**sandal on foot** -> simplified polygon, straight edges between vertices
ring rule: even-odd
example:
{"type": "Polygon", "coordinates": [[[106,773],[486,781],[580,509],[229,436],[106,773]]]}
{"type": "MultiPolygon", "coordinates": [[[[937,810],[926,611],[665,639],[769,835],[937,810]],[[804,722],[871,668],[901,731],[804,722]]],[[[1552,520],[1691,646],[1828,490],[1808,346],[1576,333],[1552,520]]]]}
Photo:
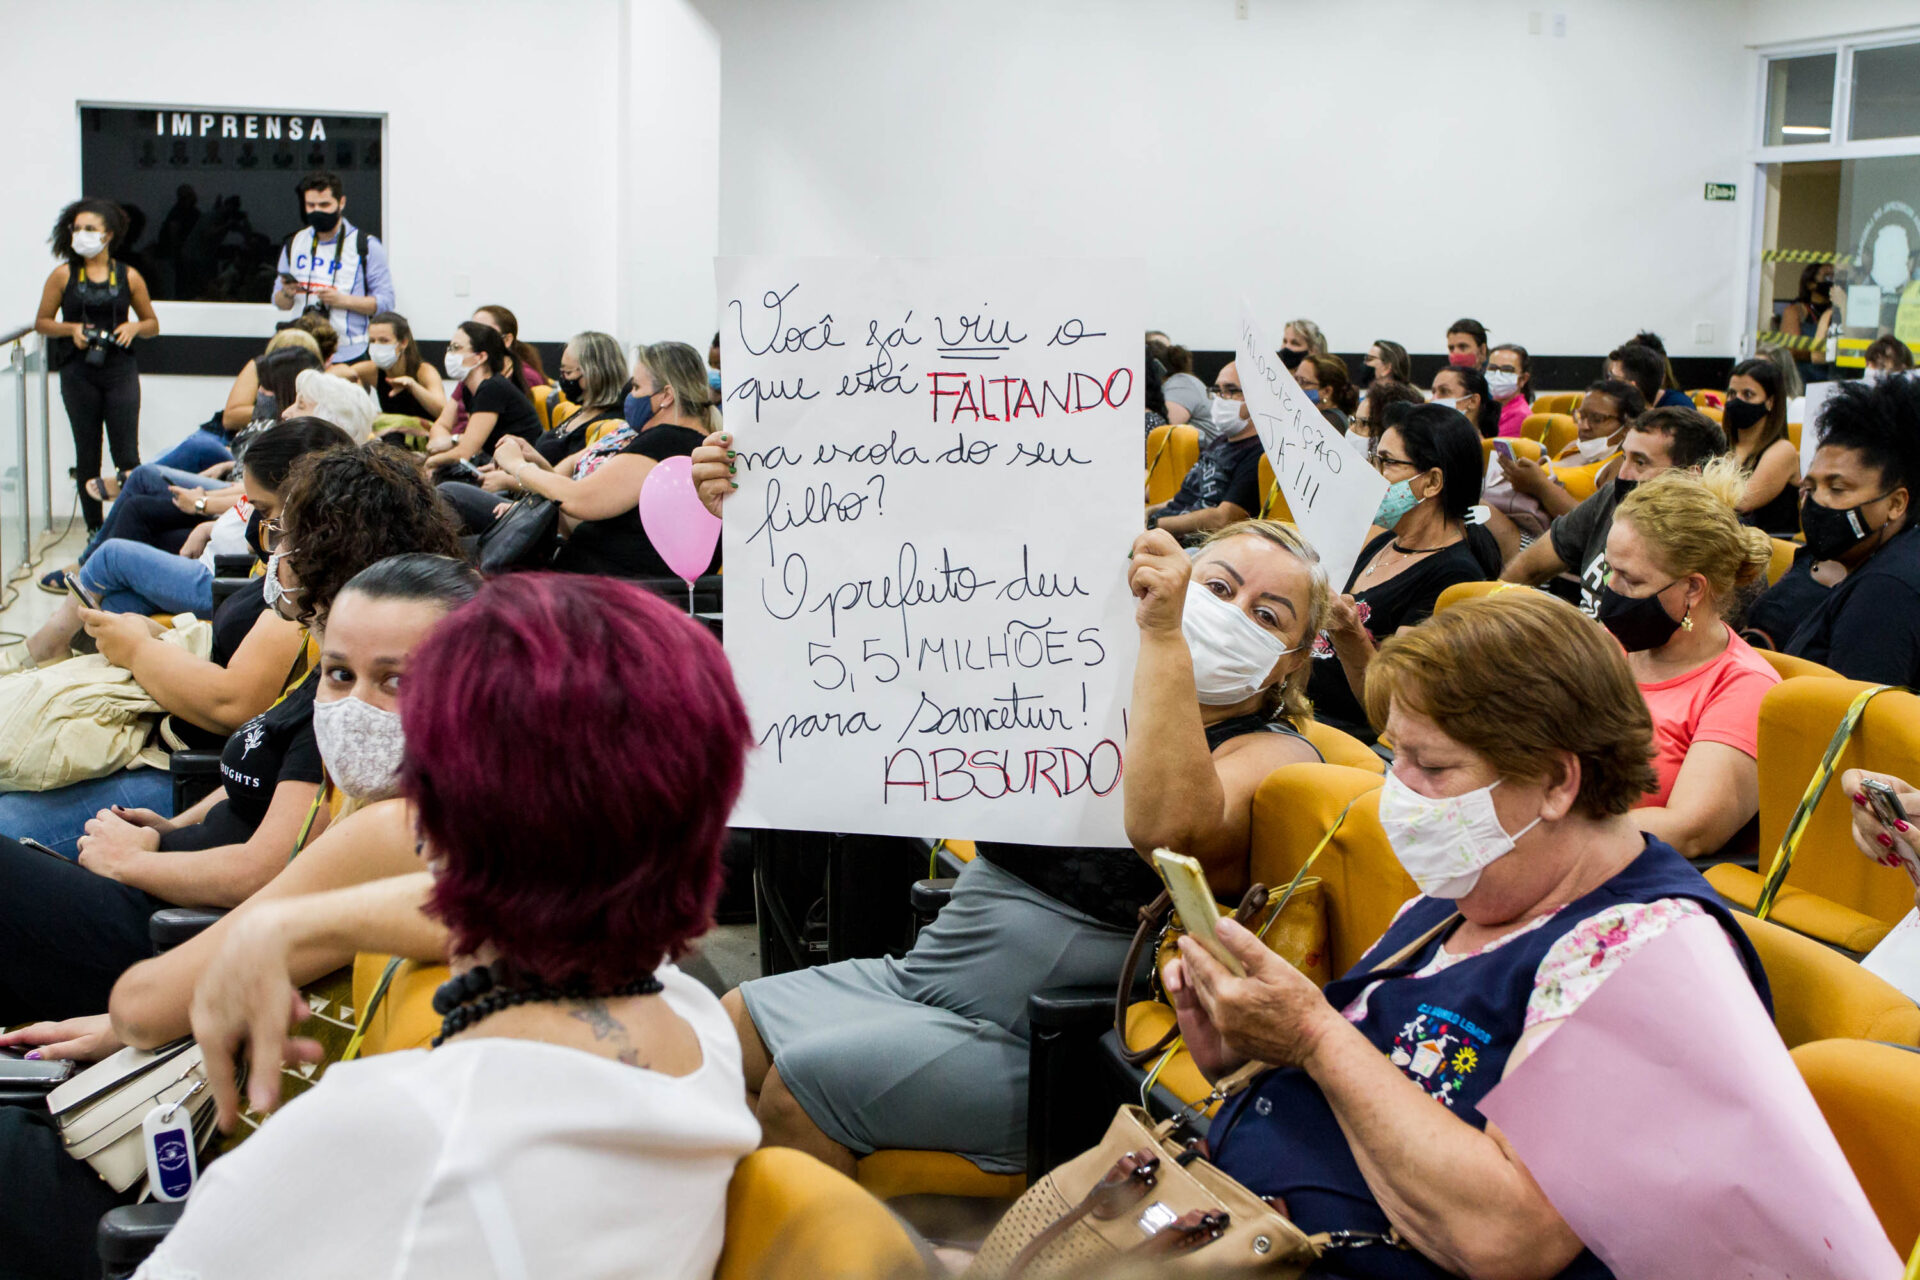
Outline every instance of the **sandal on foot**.
{"type": "Polygon", "coordinates": [[[55,569],[41,576],[37,581],[37,585],[40,590],[53,594],[68,595],[71,580],[75,575],[73,569],[55,569]]]}
{"type": "Polygon", "coordinates": [[[128,473],[124,470],[117,470],[111,475],[91,478],[85,482],[84,489],[87,496],[99,502],[110,502],[117,498],[118,493],[124,486],[128,473]],[[108,492],[109,483],[112,487],[112,491],[108,492]]]}

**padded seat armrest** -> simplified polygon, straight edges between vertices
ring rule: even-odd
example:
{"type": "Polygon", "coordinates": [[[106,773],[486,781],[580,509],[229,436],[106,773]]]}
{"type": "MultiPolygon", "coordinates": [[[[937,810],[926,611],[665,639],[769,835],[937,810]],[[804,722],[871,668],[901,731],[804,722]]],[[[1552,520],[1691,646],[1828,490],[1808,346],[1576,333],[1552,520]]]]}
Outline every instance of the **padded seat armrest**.
{"type": "Polygon", "coordinates": [[[217,787],[220,782],[220,756],[217,752],[199,751],[177,751],[170,754],[168,767],[172,780],[174,814],[182,813],[217,787]]]}
{"type": "Polygon", "coordinates": [[[246,554],[221,554],[214,557],[214,573],[217,578],[231,578],[248,579],[256,562],[253,556],[246,554]]]}
{"type": "Polygon", "coordinates": [[[915,915],[931,920],[942,909],[951,898],[955,882],[953,878],[920,879],[912,885],[910,892],[910,902],[915,915]]]}
{"type": "Polygon", "coordinates": [[[1026,1012],[1032,1028],[1066,1031],[1091,1028],[1105,1029],[1112,1026],[1114,1014],[1114,990],[1111,984],[1100,986],[1080,986],[1051,988],[1030,994],[1026,1012]]]}
{"type": "Polygon", "coordinates": [[[231,597],[247,587],[251,582],[250,578],[239,576],[216,576],[211,583],[211,598],[215,609],[231,597]]]}
{"type": "Polygon", "coordinates": [[[155,1202],[115,1207],[102,1216],[97,1229],[97,1250],[106,1276],[110,1278],[130,1275],[153,1251],[177,1223],[185,1210],[186,1202],[155,1202]]]}
{"type": "Polygon", "coordinates": [[[227,914],[225,909],[197,907],[171,907],[158,910],[150,916],[149,925],[150,940],[155,954],[163,953],[195,937],[227,914]]]}

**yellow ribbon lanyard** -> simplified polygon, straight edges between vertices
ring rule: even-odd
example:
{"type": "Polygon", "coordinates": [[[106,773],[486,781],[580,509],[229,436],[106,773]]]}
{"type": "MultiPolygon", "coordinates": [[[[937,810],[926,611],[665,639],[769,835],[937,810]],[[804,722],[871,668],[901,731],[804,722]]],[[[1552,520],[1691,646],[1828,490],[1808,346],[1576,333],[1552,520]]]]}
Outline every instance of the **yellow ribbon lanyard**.
{"type": "Polygon", "coordinates": [[[1905,1273],[1904,1280],[1920,1280],[1920,1240],[1917,1240],[1913,1251],[1909,1259],[1905,1273]]]}
{"type": "Polygon", "coordinates": [[[1266,520],[1279,496],[1279,486],[1277,478],[1269,488],[1258,517],[1266,520]]]}
{"type": "MultiPolygon", "coordinates": [[[[1351,809],[1361,796],[1356,796],[1348,801],[1298,870],[1281,897],[1278,907],[1273,910],[1257,935],[1262,941],[1282,914],[1309,871],[1340,830],[1351,809]]],[[[1142,1084],[1140,1097],[1143,1109],[1149,1109],[1148,1099],[1162,1071],[1183,1046],[1183,1037],[1176,1037],[1148,1072],[1142,1084]]]]}
{"type": "Polygon", "coordinates": [[[355,1030],[344,1050],[340,1062],[352,1061],[358,1056],[364,1039],[374,1016],[386,997],[392,981],[403,961],[403,957],[395,956],[390,958],[356,1025],[355,1030]]]}
{"type": "Polygon", "coordinates": [[[1789,823],[1765,880],[1755,908],[1757,919],[1766,920],[1789,871],[1806,826],[1831,780],[1837,761],[1858,725],[1869,702],[1878,695],[1897,686],[1878,685],[1861,693],[1853,700],[1831,738],[1820,764],[1814,773],[1789,823]]]}

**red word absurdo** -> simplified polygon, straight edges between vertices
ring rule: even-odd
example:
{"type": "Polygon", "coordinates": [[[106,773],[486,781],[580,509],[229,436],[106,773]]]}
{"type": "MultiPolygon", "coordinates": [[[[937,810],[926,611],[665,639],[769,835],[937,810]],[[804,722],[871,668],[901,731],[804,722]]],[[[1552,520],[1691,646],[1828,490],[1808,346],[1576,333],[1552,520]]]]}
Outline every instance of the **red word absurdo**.
{"type": "Polygon", "coordinates": [[[1024,794],[1041,795],[1044,789],[1061,798],[1085,791],[1100,798],[1112,792],[1122,778],[1123,762],[1121,747],[1111,739],[1103,739],[1087,753],[1064,747],[1017,750],[966,750],[958,747],[938,748],[925,752],[912,748],[898,749],[885,758],[883,773],[883,804],[903,800],[952,802],[970,797],[993,800],[1024,794]]]}
{"type": "Polygon", "coordinates": [[[1104,378],[1085,372],[1073,372],[1060,382],[1043,378],[1037,390],[1029,379],[1016,376],[992,376],[940,370],[930,372],[933,421],[955,423],[962,414],[971,414],[974,421],[1012,422],[1024,416],[1040,418],[1125,406],[1132,394],[1134,378],[1131,368],[1116,369],[1104,378]]]}

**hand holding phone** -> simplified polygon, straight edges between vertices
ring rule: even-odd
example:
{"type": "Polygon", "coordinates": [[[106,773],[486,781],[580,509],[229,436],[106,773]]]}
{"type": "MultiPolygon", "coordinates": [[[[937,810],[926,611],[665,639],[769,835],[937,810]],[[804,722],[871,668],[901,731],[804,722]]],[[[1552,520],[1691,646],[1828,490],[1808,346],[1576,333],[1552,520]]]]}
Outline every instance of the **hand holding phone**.
{"type": "Polygon", "coordinates": [[[1492,443],[1492,449],[1510,462],[1514,460],[1514,452],[1511,442],[1505,439],[1495,439],[1492,443]]]}
{"type": "Polygon", "coordinates": [[[72,861],[45,844],[34,839],[26,837],[17,837],[16,842],[30,849],[64,861],[72,861]]]}
{"type": "Polygon", "coordinates": [[[1879,823],[1892,843],[1893,854],[1916,885],[1920,885],[1920,864],[1910,848],[1899,836],[1909,825],[1909,817],[1894,788],[1881,779],[1868,777],[1861,781],[1861,791],[1879,823]]]}
{"type": "Polygon", "coordinates": [[[1153,862],[1168,890],[1178,919],[1189,935],[1235,977],[1246,977],[1246,969],[1219,939],[1217,928],[1219,910],[1200,864],[1194,858],[1162,848],[1154,851],[1153,862]]]}
{"type": "Polygon", "coordinates": [[[68,582],[76,597],[87,607],[96,611],[101,610],[102,606],[100,597],[85,586],[77,574],[69,577],[68,582]]]}

